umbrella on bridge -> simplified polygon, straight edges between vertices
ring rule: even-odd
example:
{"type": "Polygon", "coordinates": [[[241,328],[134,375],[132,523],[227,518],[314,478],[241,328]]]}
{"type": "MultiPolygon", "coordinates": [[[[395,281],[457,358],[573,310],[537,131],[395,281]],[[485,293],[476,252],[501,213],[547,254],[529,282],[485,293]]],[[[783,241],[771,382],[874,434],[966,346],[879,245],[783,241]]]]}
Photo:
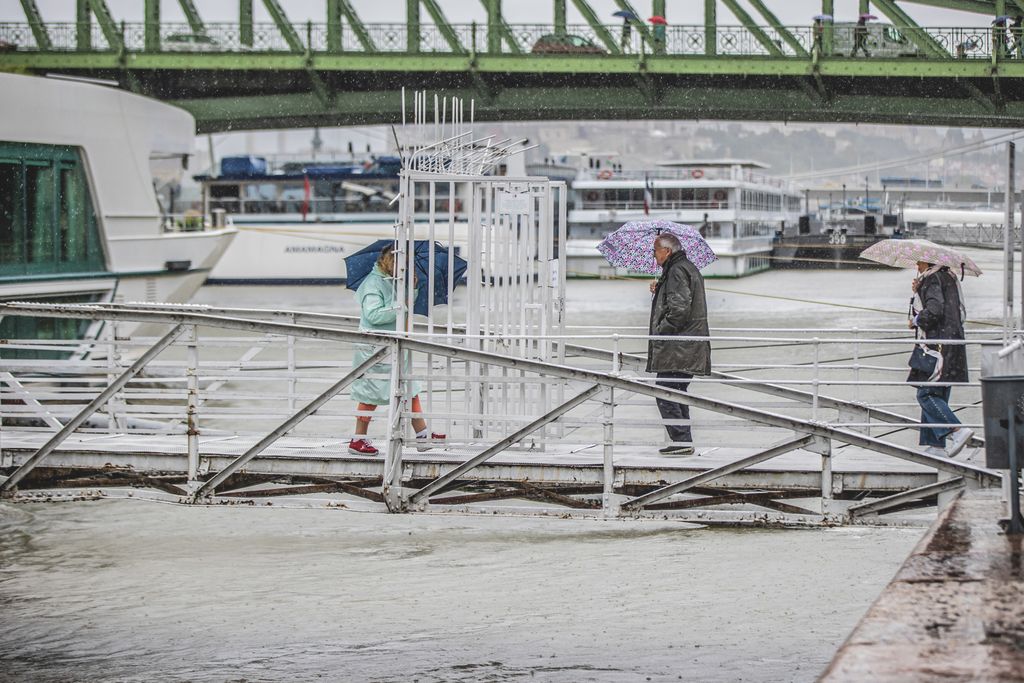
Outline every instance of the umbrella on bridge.
{"type": "MultiPolygon", "coordinates": [[[[345,258],[346,270],[346,287],[354,291],[372,271],[381,252],[385,246],[394,244],[394,240],[384,239],[375,242],[345,258]]],[[[428,296],[429,240],[416,240],[414,262],[418,283],[413,313],[428,316],[428,296]]],[[[449,253],[448,248],[438,242],[434,242],[434,282],[433,305],[442,305],[448,302],[448,283],[449,253]]],[[[459,283],[467,269],[467,262],[457,255],[453,255],[453,283],[459,283]]]]}
{"type": "Polygon", "coordinates": [[[833,21],[833,16],[829,14],[819,14],[812,17],[813,20],[822,22],[827,21],[833,21]]]}
{"type": "Polygon", "coordinates": [[[660,15],[654,15],[647,20],[654,25],[667,25],[668,23],[666,18],[660,15]]]}
{"type": "Polygon", "coordinates": [[[656,236],[663,233],[671,233],[678,238],[687,257],[699,270],[718,259],[698,230],[690,226],[659,219],[628,222],[607,236],[596,248],[613,266],[626,268],[636,272],[654,275],[660,273],[660,269],[655,260],[653,252],[653,241],[656,236]]]}
{"type": "Polygon", "coordinates": [[[859,19],[862,19],[866,21],[871,20],[877,20],[878,18],[877,16],[870,14],[867,13],[859,15],[859,19]]]}
{"type": "Polygon", "coordinates": [[[1001,15],[1003,16],[998,16],[992,21],[992,25],[1000,25],[1004,24],[1013,18],[1007,15],[1001,15]]]}
{"type": "Polygon", "coordinates": [[[971,258],[951,248],[939,245],[925,239],[886,239],[873,244],[861,253],[859,257],[886,265],[901,268],[912,268],[919,262],[948,266],[950,270],[961,275],[979,276],[983,273],[971,258]]]}
{"type": "Polygon", "coordinates": [[[632,21],[639,20],[639,16],[633,12],[628,10],[620,10],[613,13],[612,16],[619,17],[626,21],[632,21]]]}

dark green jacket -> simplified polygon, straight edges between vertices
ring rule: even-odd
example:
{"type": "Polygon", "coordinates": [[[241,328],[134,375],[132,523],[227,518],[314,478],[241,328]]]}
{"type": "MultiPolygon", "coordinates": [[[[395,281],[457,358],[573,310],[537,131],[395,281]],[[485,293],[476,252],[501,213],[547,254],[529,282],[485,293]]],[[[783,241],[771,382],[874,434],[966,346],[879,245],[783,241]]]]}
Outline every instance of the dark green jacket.
{"type": "MultiPolygon", "coordinates": [[[[665,263],[654,294],[649,329],[650,335],[708,336],[707,307],[703,279],[696,267],[687,258],[681,249],[671,256],[665,263]]],[[[711,370],[711,353],[710,342],[705,340],[653,341],[649,342],[647,372],[682,372],[697,375],[709,375],[711,370]]]]}

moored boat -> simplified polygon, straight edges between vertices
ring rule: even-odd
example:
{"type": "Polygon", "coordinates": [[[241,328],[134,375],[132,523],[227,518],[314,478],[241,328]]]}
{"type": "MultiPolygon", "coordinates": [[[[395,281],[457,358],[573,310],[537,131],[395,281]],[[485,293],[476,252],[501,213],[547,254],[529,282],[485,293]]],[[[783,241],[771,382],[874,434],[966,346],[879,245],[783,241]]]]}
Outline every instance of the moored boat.
{"type": "MultiPolygon", "coordinates": [[[[172,216],[161,207],[155,189],[155,175],[179,173],[192,149],[195,127],[193,116],[178,108],[101,84],[0,73],[0,180],[0,301],[93,302],[185,302],[200,287],[234,235],[234,228],[210,226],[201,216],[172,216]]],[[[7,317],[0,319],[0,338],[76,339],[93,332],[74,320],[7,317]]]]}

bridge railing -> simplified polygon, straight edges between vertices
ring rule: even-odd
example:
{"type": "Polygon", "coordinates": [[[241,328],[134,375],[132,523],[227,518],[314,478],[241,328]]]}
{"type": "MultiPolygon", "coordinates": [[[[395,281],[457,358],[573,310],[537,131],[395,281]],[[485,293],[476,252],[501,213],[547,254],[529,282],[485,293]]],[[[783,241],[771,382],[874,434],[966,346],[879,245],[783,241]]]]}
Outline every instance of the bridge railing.
{"type": "MultiPolygon", "coordinates": [[[[928,498],[965,485],[993,485],[997,478],[983,468],[919,452],[913,388],[905,383],[910,345],[906,330],[716,330],[714,375],[693,380],[688,394],[675,393],[642,374],[648,336],[591,329],[544,340],[565,346],[566,364],[531,361],[516,351],[539,339],[462,336],[457,329],[401,335],[372,335],[354,331],[354,319],[317,313],[231,310],[189,306],[6,304],[0,313],[105,320],[109,327],[88,356],[81,353],[82,342],[12,339],[0,341],[0,427],[6,435],[2,445],[37,443],[38,450],[0,483],[8,491],[76,429],[85,440],[140,435],[135,448],[164,450],[162,464],[187,451],[190,499],[202,500],[234,474],[258,475],[257,457],[285,434],[296,440],[276,467],[280,474],[294,456],[312,457],[317,476],[335,467],[355,467],[339,484],[343,491],[357,475],[384,487],[378,498],[394,511],[428,504],[450,505],[478,496],[437,497],[456,484],[478,486],[497,476],[505,498],[523,497],[519,480],[536,481],[546,467],[570,467],[529,494],[571,508],[603,509],[609,515],[702,507],[751,503],[791,514],[790,523],[840,522],[928,498]],[[417,382],[431,430],[447,434],[446,441],[421,444],[408,436],[408,420],[419,417],[395,399],[374,413],[359,409],[349,392],[351,382],[366,373],[404,388],[417,382]],[[731,452],[720,464],[699,465],[692,477],[667,486],[654,449],[665,444],[665,424],[693,426],[702,452],[731,452]],[[384,456],[356,468],[345,450],[355,415],[376,417],[370,428],[384,456]],[[763,470],[753,466],[800,449],[821,455],[815,466],[763,470]],[[174,328],[158,340],[117,335],[118,320],[174,328]],[[690,419],[660,420],[652,398],[692,405],[690,419]],[[408,459],[418,444],[444,449],[443,465],[408,459]],[[243,446],[233,463],[212,455],[219,444],[236,440],[243,446]],[[833,455],[862,466],[867,474],[844,475],[833,469],[833,455]],[[723,498],[688,499],[679,495],[724,486],[723,498]],[[787,507],[776,498],[821,498],[809,507],[787,507]],[[886,460],[910,466],[883,478],[886,460]],[[512,462],[488,463],[504,450],[518,455],[512,462]],[[603,470],[596,487],[585,469],[571,471],[573,466],[603,470]],[[362,347],[366,360],[356,367],[352,354],[362,347]],[[542,466],[528,460],[550,450],[542,466]],[[653,480],[634,473],[650,469],[653,480]]],[[[977,382],[956,385],[953,406],[967,426],[980,423],[977,382]]],[[[965,343],[976,360],[978,347],[1002,343],[973,333],[965,343]]],[[[11,469],[13,461],[0,451],[0,466],[11,469]]],[[[100,467],[114,457],[100,453],[100,467]]],[[[731,518],[765,521],[761,515],[731,518]]],[[[716,519],[715,509],[700,514],[716,519]]]]}
{"type": "MultiPolygon", "coordinates": [[[[160,23],[158,30],[161,53],[305,52],[320,53],[409,53],[408,26],[403,22],[366,24],[362,36],[346,25],[337,27],[337,47],[331,47],[327,23],[308,22],[293,25],[299,46],[292,46],[275,23],[254,23],[250,42],[244,41],[242,29],[237,23],[207,23],[199,34],[186,23],[160,23]]],[[[596,28],[587,24],[566,26],[565,38],[555,38],[556,28],[549,24],[512,24],[499,42],[501,54],[540,53],[556,56],[599,54],[692,56],[708,56],[708,33],[704,25],[676,25],[666,27],[663,33],[654,33],[649,42],[634,28],[624,34],[622,23],[596,28]],[[510,46],[509,36],[517,46],[510,46]]],[[[868,46],[873,58],[923,58],[931,56],[968,59],[991,59],[994,43],[1000,59],[1017,58],[1021,55],[1009,37],[1000,44],[989,27],[888,27],[869,35],[868,46]]],[[[712,53],[718,56],[773,56],[806,59],[815,47],[812,26],[758,27],[756,33],[743,26],[718,25],[713,30],[715,44],[712,53]]],[[[479,24],[421,25],[416,53],[488,53],[487,26],[479,24]]],[[[74,22],[45,23],[52,51],[79,51],[104,52],[113,50],[100,25],[88,25],[89,46],[80,45],[80,25],[74,22]]],[[[6,50],[33,51],[40,49],[29,23],[0,22],[0,42],[6,50]]],[[[118,25],[119,38],[128,52],[146,52],[147,24],[140,22],[123,22],[118,25]]],[[[853,26],[833,26],[833,56],[848,58],[854,42],[853,26]]]]}

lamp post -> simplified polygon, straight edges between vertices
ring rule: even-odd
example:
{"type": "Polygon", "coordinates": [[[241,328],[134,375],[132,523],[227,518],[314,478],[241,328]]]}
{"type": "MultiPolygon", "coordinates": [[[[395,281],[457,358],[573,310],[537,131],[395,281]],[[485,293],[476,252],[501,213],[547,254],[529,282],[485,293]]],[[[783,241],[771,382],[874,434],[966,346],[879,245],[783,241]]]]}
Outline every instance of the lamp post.
{"type": "Polygon", "coordinates": [[[842,196],[843,201],[842,202],[842,212],[844,217],[845,217],[847,210],[846,186],[845,182],[842,186],[843,195],[842,196]]]}
{"type": "Polygon", "coordinates": [[[868,176],[865,176],[865,212],[869,211],[869,180],[868,176]]]}

